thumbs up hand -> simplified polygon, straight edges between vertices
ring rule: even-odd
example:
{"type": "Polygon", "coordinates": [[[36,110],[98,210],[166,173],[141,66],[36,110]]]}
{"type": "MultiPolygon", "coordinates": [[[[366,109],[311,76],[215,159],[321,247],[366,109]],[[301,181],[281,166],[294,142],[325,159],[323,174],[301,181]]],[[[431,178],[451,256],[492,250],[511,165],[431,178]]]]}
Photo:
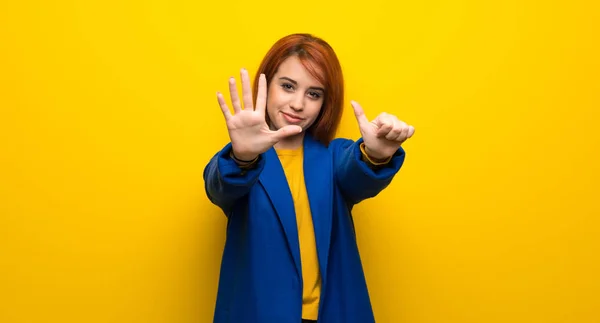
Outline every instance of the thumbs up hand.
{"type": "Polygon", "coordinates": [[[384,112],[380,114],[373,120],[369,121],[364,112],[362,107],[357,102],[353,101],[351,103],[354,109],[355,114],[365,146],[365,151],[369,157],[379,160],[384,160],[395,154],[404,141],[412,137],[415,131],[414,127],[406,124],[405,122],[401,121],[395,116],[384,112]]]}

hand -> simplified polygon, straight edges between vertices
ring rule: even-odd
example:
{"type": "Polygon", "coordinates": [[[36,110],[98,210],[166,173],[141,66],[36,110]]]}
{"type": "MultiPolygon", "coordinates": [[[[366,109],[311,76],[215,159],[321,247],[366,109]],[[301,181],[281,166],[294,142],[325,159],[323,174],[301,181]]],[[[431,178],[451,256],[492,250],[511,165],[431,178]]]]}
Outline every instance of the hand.
{"type": "Polygon", "coordinates": [[[351,103],[354,109],[355,114],[365,146],[366,154],[373,158],[383,160],[388,158],[396,152],[404,141],[412,136],[415,130],[413,126],[408,125],[400,120],[395,116],[387,113],[382,113],[370,122],[365,115],[362,107],[357,102],[353,101],[351,103]]]}
{"type": "Polygon", "coordinates": [[[255,107],[253,107],[253,101],[249,77],[247,70],[242,69],[241,74],[243,99],[244,107],[242,108],[237,89],[235,80],[232,76],[229,81],[229,87],[230,95],[234,111],[234,115],[231,114],[223,96],[220,92],[217,92],[217,99],[225,118],[234,156],[241,160],[252,160],[269,149],[283,138],[300,133],[302,130],[301,126],[293,125],[284,126],[276,131],[271,131],[265,120],[266,102],[267,91],[266,78],[264,74],[259,75],[259,82],[258,93],[255,107]]]}

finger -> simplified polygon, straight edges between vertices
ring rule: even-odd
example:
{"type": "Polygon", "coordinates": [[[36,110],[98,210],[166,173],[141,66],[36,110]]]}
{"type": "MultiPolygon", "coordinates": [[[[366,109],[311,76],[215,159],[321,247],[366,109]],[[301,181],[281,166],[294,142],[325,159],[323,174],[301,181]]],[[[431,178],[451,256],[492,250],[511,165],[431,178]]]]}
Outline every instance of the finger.
{"type": "Polygon", "coordinates": [[[230,120],[228,119],[232,116],[223,96],[220,92],[217,92],[217,99],[223,114],[226,120],[230,120]]]}
{"type": "Polygon", "coordinates": [[[302,132],[302,128],[300,126],[294,125],[287,125],[273,132],[273,138],[275,142],[277,142],[287,137],[298,134],[302,132]]]}
{"type": "Polygon", "coordinates": [[[241,71],[242,91],[243,101],[244,105],[243,109],[249,109],[253,110],[253,106],[252,91],[250,83],[250,80],[248,72],[244,67],[241,71]]]}
{"type": "Polygon", "coordinates": [[[393,129],[393,122],[385,121],[380,121],[378,124],[379,128],[377,131],[376,136],[379,138],[386,137],[393,129]]]}
{"type": "Polygon", "coordinates": [[[402,133],[402,131],[404,127],[403,123],[397,120],[394,120],[393,122],[394,124],[393,129],[386,135],[386,139],[391,140],[397,140],[402,133]]]}
{"type": "Polygon", "coordinates": [[[258,89],[256,105],[256,111],[263,112],[265,111],[266,107],[266,100],[267,90],[266,79],[265,74],[260,74],[259,78],[258,89]]]}
{"type": "Polygon", "coordinates": [[[408,126],[408,131],[407,138],[411,138],[413,135],[415,131],[414,127],[412,126],[408,126]]]}
{"type": "Polygon", "coordinates": [[[381,113],[374,121],[375,124],[378,128],[376,135],[379,138],[385,137],[393,128],[394,125],[393,120],[387,113],[381,113]]]}
{"type": "Polygon", "coordinates": [[[235,78],[231,77],[229,80],[229,85],[230,95],[235,114],[239,113],[242,109],[237,89],[236,84],[235,78]]]}
{"type": "Polygon", "coordinates": [[[400,132],[395,140],[399,142],[403,142],[407,139],[408,133],[408,126],[405,124],[403,124],[403,125],[400,132]]]}
{"type": "Polygon", "coordinates": [[[411,137],[414,132],[414,127],[408,125],[404,125],[404,126],[401,133],[396,140],[397,141],[401,143],[405,141],[409,138],[411,137]]]}
{"type": "Polygon", "coordinates": [[[365,114],[363,109],[358,102],[354,101],[351,101],[351,105],[353,106],[354,112],[359,125],[359,127],[365,126],[369,122],[365,114]]]}

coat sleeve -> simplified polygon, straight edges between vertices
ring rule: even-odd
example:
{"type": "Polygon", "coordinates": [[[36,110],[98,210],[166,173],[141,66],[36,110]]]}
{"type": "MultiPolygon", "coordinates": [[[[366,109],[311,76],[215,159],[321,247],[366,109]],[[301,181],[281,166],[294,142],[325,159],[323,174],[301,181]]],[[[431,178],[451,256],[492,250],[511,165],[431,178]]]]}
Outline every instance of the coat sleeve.
{"type": "Polygon", "coordinates": [[[351,205],[357,204],[361,201],[375,196],[390,184],[393,178],[402,166],[405,158],[405,152],[401,146],[393,156],[389,163],[375,170],[368,166],[362,159],[362,153],[359,146],[363,142],[362,138],[355,142],[351,140],[339,138],[334,140],[329,144],[329,149],[333,154],[334,176],[336,182],[347,202],[351,205]]]}
{"type": "Polygon", "coordinates": [[[231,143],[229,143],[211,159],[205,168],[203,173],[205,184],[205,189],[207,196],[212,203],[220,207],[228,217],[235,203],[248,194],[251,188],[256,182],[265,165],[264,157],[261,155],[255,165],[249,169],[240,168],[236,162],[230,157],[231,143]]]}

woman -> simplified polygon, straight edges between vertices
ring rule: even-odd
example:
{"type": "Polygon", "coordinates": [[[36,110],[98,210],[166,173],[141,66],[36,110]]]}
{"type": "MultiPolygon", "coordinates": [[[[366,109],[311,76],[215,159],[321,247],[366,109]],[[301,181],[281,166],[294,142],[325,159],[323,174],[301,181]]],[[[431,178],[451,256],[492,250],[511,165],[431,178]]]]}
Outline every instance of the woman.
{"type": "Polygon", "coordinates": [[[341,120],[344,91],[341,67],[333,49],[323,40],[307,34],[293,34],[283,38],[274,44],[261,63],[254,84],[255,105],[247,70],[241,70],[242,100],[238,95],[235,79],[229,79],[229,87],[234,113],[230,111],[222,94],[217,92],[218,102],[225,118],[231,142],[214,156],[204,170],[207,195],[212,203],[220,207],[228,218],[227,235],[221,268],[214,322],[255,323],[345,322],[367,323],[375,322],[356,242],[351,210],[354,205],[377,194],[389,184],[402,165],[405,157],[401,144],[414,133],[414,129],[390,114],[382,113],[372,121],[367,120],[359,103],[352,103],[362,138],[356,142],[346,139],[332,139],[341,120]]]}

